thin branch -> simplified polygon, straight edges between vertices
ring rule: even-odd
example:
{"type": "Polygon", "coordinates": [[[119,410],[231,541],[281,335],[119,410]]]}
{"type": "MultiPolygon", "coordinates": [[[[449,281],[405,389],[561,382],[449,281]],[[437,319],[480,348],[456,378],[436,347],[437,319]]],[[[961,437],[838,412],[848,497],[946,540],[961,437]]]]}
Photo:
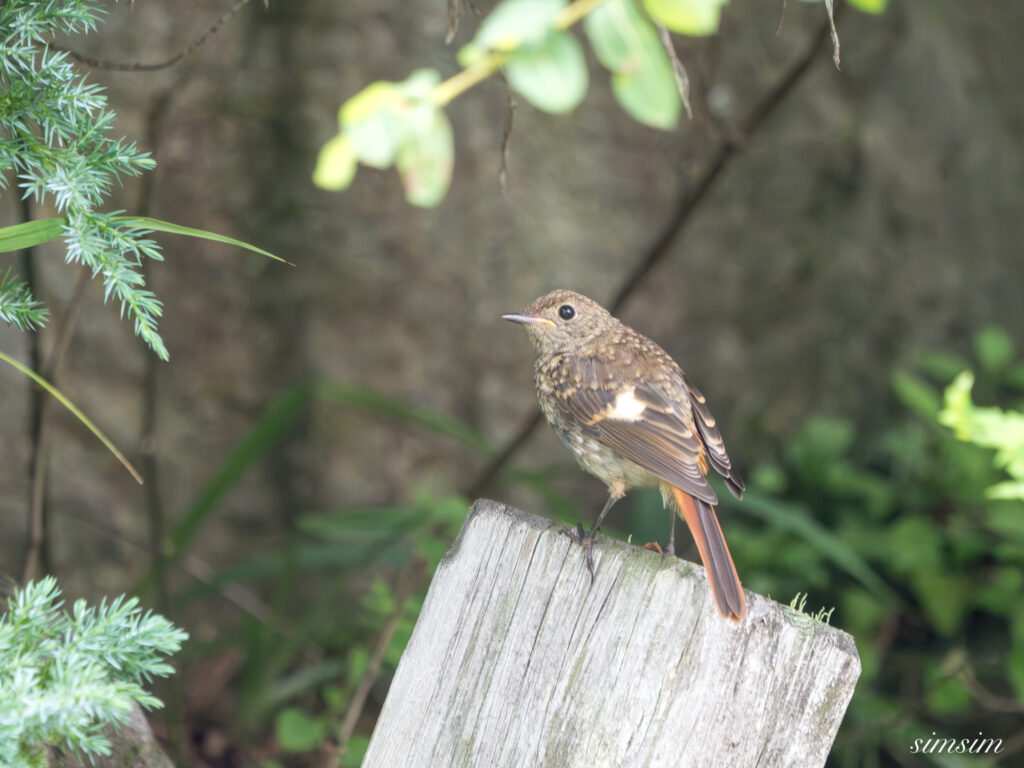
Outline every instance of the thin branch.
{"type": "MultiPolygon", "coordinates": [[[[32,386],[29,393],[30,433],[30,454],[28,470],[29,482],[29,503],[28,512],[29,534],[28,549],[22,575],[22,584],[26,584],[38,575],[45,551],[45,478],[46,474],[47,434],[45,414],[47,401],[40,387],[32,386]]],[[[32,296],[39,298],[39,283],[35,276],[33,248],[26,248],[21,253],[23,277],[32,296]]],[[[38,331],[27,334],[30,367],[34,370],[40,370],[41,361],[40,338],[38,331]]],[[[31,200],[24,197],[21,202],[21,219],[26,222],[31,219],[31,200]]]]}
{"type": "Polygon", "coordinates": [[[825,5],[833,46],[833,59],[836,69],[840,69],[840,43],[835,21],[835,17],[836,13],[834,7],[834,0],[825,0],[825,5]]]}
{"type": "MultiPolygon", "coordinates": [[[[732,159],[739,153],[740,145],[732,141],[722,141],[695,185],[683,191],[676,203],[673,212],[660,233],[620,284],[609,307],[612,312],[619,310],[637,287],[655,267],[667,257],[684,226],[732,159]]],[[[741,126],[742,136],[747,140],[758,131],[765,121],[793,90],[813,64],[830,30],[831,19],[820,26],[807,50],[791,67],[786,74],[753,109],[741,126]]],[[[476,499],[490,485],[508,462],[526,442],[541,421],[541,413],[533,408],[512,438],[466,487],[465,496],[476,499]]]]}
{"type": "Polygon", "coordinates": [[[506,88],[507,104],[500,153],[501,159],[501,164],[499,172],[499,183],[502,194],[506,195],[507,187],[508,163],[511,138],[516,108],[516,102],[511,90],[506,84],[506,88]]]}
{"type": "Polygon", "coordinates": [[[676,51],[670,31],[660,24],[657,29],[663,47],[671,62],[679,93],[688,118],[692,120],[693,114],[689,98],[690,87],[688,74],[676,51]]]}
{"type": "Polygon", "coordinates": [[[447,0],[447,4],[448,24],[445,39],[445,44],[448,45],[453,41],[459,29],[461,14],[461,0],[447,0]]]}
{"type": "Polygon", "coordinates": [[[999,753],[994,753],[985,758],[983,762],[987,765],[1008,765],[1007,758],[1024,749],[1024,729],[1018,731],[1008,739],[1003,742],[1002,749],[999,753]]]}
{"type": "Polygon", "coordinates": [[[130,62],[116,62],[94,58],[54,44],[49,47],[59,50],[65,51],[78,62],[90,68],[117,71],[155,71],[172,67],[194,52],[205,43],[208,38],[217,32],[219,28],[252,1],[250,0],[238,0],[235,4],[214,21],[204,32],[190,42],[178,53],[165,61],[154,63],[130,62]]]}
{"type": "MultiPolygon", "coordinates": [[[[273,620],[271,608],[253,592],[238,584],[216,585],[216,571],[210,564],[194,555],[185,554],[174,566],[195,581],[209,587],[226,602],[282,635],[294,634],[292,629],[273,620]]],[[[94,528],[112,537],[140,550],[153,554],[152,546],[144,541],[133,537],[117,527],[76,513],[66,507],[59,514],[94,528]]]]}

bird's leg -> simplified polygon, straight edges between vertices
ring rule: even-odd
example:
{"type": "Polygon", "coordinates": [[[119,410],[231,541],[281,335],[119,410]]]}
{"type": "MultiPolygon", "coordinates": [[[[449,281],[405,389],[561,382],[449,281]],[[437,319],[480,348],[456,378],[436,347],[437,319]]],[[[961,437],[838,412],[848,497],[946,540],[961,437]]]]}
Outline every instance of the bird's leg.
{"type": "Polygon", "coordinates": [[[597,531],[600,525],[612,507],[624,494],[616,491],[612,488],[609,497],[602,510],[589,530],[584,537],[590,540],[597,531]]]}
{"type": "Polygon", "coordinates": [[[670,513],[670,532],[667,546],[663,553],[673,556],[675,555],[674,535],[675,527],[675,523],[677,514],[673,505],[667,505],[670,513]]]}
{"type": "Polygon", "coordinates": [[[614,486],[609,489],[609,497],[602,510],[589,530],[585,534],[581,523],[577,523],[576,533],[574,537],[586,551],[587,565],[593,581],[595,575],[593,561],[592,546],[593,538],[601,523],[612,507],[625,493],[624,489],[614,486]]]}

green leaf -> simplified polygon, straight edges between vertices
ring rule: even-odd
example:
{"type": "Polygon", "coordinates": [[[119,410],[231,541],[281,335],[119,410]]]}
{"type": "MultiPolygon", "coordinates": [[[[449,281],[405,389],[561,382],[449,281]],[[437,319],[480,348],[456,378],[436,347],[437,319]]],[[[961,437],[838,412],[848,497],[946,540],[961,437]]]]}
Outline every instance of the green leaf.
{"type": "Polygon", "coordinates": [[[946,389],[944,407],[938,417],[939,423],[952,429],[960,440],[971,440],[971,392],[974,382],[974,374],[969,371],[962,371],[946,389]]]}
{"type": "Polygon", "coordinates": [[[114,219],[136,225],[155,231],[188,236],[238,247],[245,249],[274,260],[294,266],[291,262],[246,242],[215,233],[172,223],[149,217],[129,216],[118,216],[114,219]]]}
{"type": "Polygon", "coordinates": [[[890,381],[891,386],[898,399],[907,407],[928,422],[932,422],[936,417],[940,408],[940,398],[938,392],[920,378],[908,372],[897,370],[891,374],[890,381]]]}
{"type": "Polygon", "coordinates": [[[505,0],[495,7],[482,23],[472,45],[482,50],[510,51],[521,46],[541,43],[554,28],[555,19],[566,5],[565,0],[505,0]]]}
{"type": "Polygon", "coordinates": [[[441,75],[437,70],[430,68],[421,68],[414,71],[408,78],[397,85],[400,92],[410,101],[419,102],[427,101],[435,87],[441,82],[441,75]]]}
{"type": "Polygon", "coordinates": [[[1024,500],[1024,481],[1005,481],[994,485],[986,489],[986,496],[991,499],[1013,499],[1024,500]]]}
{"type": "Polygon", "coordinates": [[[24,222],[24,223],[0,228],[0,252],[11,252],[33,247],[57,239],[62,235],[65,222],[64,217],[58,217],[24,222]]]}
{"type": "MultiPolygon", "coordinates": [[[[307,384],[300,384],[287,390],[273,400],[247,435],[239,442],[216,470],[212,478],[175,526],[167,542],[163,543],[168,566],[178,561],[206,522],[212,515],[223,499],[242,479],[247,471],[273,447],[291,425],[301,409],[309,400],[312,388],[307,384]]],[[[140,581],[136,591],[140,591],[152,581],[154,569],[150,568],[140,581]]]]}
{"type": "Polygon", "coordinates": [[[134,467],[97,426],[73,403],[55,387],[27,366],[1,352],[0,353],[0,361],[7,363],[30,378],[51,395],[68,410],[100,440],[103,444],[125,467],[137,482],[141,485],[143,481],[141,476],[134,467]]]}
{"type": "Polygon", "coordinates": [[[383,170],[391,165],[400,146],[404,127],[404,121],[398,110],[406,100],[396,83],[379,81],[372,84],[346,102],[340,109],[340,120],[343,131],[350,141],[353,151],[361,162],[383,170]]]}
{"type": "Polygon", "coordinates": [[[402,178],[408,203],[421,207],[433,207],[441,202],[450,184],[454,162],[454,143],[451,125],[444,111],[437,107],[424,105],[416,109],[407,119],[407,131],[396,159],[396,166],[402,178]]]}
{"type": "Polygon", "coordinates": [[[927,675],[933,679],[926,692],[926,701],[928,708],[932,713],[942,715],[963,712],[969,708],[973,701],[971,694],[964,684],[958,679],[946,676],[941,676],[936,669],[927,675]]]}
{"type": "Polygon", "coordinates": [[[942,570],[942,536],[932,521],[919,517],[906,516],[894,523],[889,529],[884,539],[884,545],[888,551],[887,562],[895,574],[908,575],[923,572],[930,573],[942,570]]]}
{"type": "Polygon", "coordinates": [[[984,513],[986,527],[1001,538],[1014,542],[1024,542],[1024,514],[1017,504],[994,503],[987,506],[984,513]]]}
{"type": "MultiPolygon", "coordinates": [[[[32,221],[17,225],[0,228],[0,252],[8,252],[31,247],[59,238],[63,233],[66,221],[64,217],[58,217],[32,221]]],[[[246,242],[208,231],[180,225],[149,217],[123,215],[112,217],[112,221],[123,222],[155,231],[189,236],[240,247],[281,262],[289,264],[286,260],[246,242]]]]}
{"type": "Polygon", "coordinates": [[[327,142],[320,150],[313,176],[314,183],[321,188],[333,191],[339,191],[348,187],[354,179],[357,168],[357,159],[355,150],[349,137],[343,134],[339,134],[327,142]]]}
{"type": "Polygon", "coordinates": [[[950,353],[933,352],[925,355],[921,358],[919,366],[927,373],[944,383],[950,383],[958,373],[969,367],[969,361],[962,356],[950,353]]]}
{"type": "Polygon", "coordinates": [[[298,521],[299,529],[322,540],[343,543],[359,542],[374,543],[394,538],[405,531],[413,530],[421,521],[422,515],[420,509],[412,505],[346,509],[337,511],[304,514],[298,521]]]}
{"type": "Polygon", "coordinates": [[[342,128],[358,123],[376,112],[399,103],[402,97],[396,83],[388,81],[377,81],[372,83],[343,103],[339,110],[339,123],[342,128]]]}
{"type": "Polygon", "coordinates": [[[624,110],[640,123],[661,129],[669,129],[676,124],[682,106],[673,69],[655,29],[639,12],[632,0],[612,0],[601,5],[585,17],[584,24],[597,58],[612,74],[612,90],[624,110]]]}
{"type": "Polygon", "coordinates": [[[718,30],[721,8],[727,0],[644,0],[645,7],[655,21],[673,31],[692,36],[702,36],[714,34],[718,30]]]}
{"type": "Polygon", "coordinates": [[[813,519],[806,509],[779,501],[749,490],[744,496],[743,503],[734,507],[739,511],[765,521],[774,527],[787,530],[800,537],[821,554],[857,580],[887,606],[899,605],[900,599],[886,583],[849,543],[813,519]]]}
{"type": "Polygon", "coordinates": [[[317,382],[314,390],[317,397],[326,401],[355,407],[378,413],[417,425],[434,432],[456,439],[476,451],[487,456],[494,456],[494,449],[486,439],[471,426],[443,412],[398,399],[385,396],[372,389],[355,387],[329,382],[317,382]]]}
{"type": "Polygon", "coordinates": [[[974,340],[975,353],[981,366],[985,371],[992,372],[1000,371],[1012,361],[1014,353],[1014,347],[1013,342],[1007,333],[999,328],[990,326],[979,332],[974,340]]]}
{"type": "Polygon", "coordinates": [[[311,750],[319,744],[326,734],[326,723],[319,719],[312,718],[300,709],[292,707],[281,710],[275,721],[275,734],[278,742],[283,749],[293,752],[303,752],[311,750]]]}
{"type": "Polygon", "coordinates": [[[338,190],[351,183],[355,158],[368,165],[382,169],[387,168],[404,154],[400,161],[408,169],[411,156],[419,161],[413,164],[427,179],[415,187],[416,200],[436,200],[416,204],[433,205],[442,198],[450,180],[453,151],[450,128],[444,115],[435,115],[436,108],[430,101],[431,93],[441,79],[437,70],[422,68],[400,83],[377,81],[346,102],[338,113],[341,130],[347,142],[331,145],[334,140],[323,148],[317,170],[329,182],[334,182],[338,190]],[[416,155],[417,149],[424,150],[421,156],[416,155]],[[331,159],[331,166],[321,164],[331,159]],[[331,154],[325,159],[329,147],[331,154]]]}
{"type": "Polygon", "coordinates": [[[936,631],[945,636],[951,635],[958,627],[968,607],[969,587],[960,574],[950,574],[939,570],[929,572],[921,570],[910,575],[910,582],[928,622],[936,631]]]}
{"type": "Polygon", "coordinates": [[[568,113],[582,101],[588,86],[587,67],[582,47],[575,38],[566,32],[552,31],[541,43],[518,48],[510,54],[505,68],[510,85],[537,108],[554,113],[568,113]]]}
{"type": "Polygon", "coordinates": [[[849,4],[854,7],[863,12],[875,15],[881,14],[887,8],[888,0],[849,0],[849,4]]]}
{"type": "Polygon", "coordinates": [[[1024,644],[1018,643],[1013,646],[1010,652],[1007,659],[1008,676],[1018,698],[1024,700],[1024,644]]]}
{"type": "Polygon", "coordinates": [[[369,745],[369,737],[364,735],[354,735],[346,745],[345,751],[341,759],[340,768],[359,768],[362,764],[369,745]]]}

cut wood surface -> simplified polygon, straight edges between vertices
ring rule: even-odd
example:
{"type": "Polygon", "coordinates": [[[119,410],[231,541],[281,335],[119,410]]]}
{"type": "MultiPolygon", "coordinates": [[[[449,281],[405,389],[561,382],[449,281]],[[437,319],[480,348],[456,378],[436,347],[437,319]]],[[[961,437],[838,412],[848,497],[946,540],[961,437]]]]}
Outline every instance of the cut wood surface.
{"type": "Polygon", "coordinates": [[[713,605],[702,567],[599,536],[594,543],[595,577],[592,584],[582,548],[569,537],[566,527],[492,501],[475,502],[460,534],[438,568],[411,639],[400,662],[363,763],[364,768],[415,768],[524,766],[750,768],[757,766],[823,766],[862,668],[851,636],[748,591],[748,613],[741,623],[721,619],[713,605]]]}

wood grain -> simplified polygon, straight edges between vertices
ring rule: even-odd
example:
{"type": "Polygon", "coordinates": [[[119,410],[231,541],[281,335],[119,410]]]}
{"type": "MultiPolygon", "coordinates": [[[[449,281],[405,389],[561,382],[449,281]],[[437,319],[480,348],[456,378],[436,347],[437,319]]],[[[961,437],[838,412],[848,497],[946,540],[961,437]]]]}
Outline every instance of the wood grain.
{"type": "Polygon", "coordinates": [[[861,670],[851,636],[748,591],[748,615],[740,624],[720,619],[713,606],[702,567],[599,536],[595,544],[596,577],[591,584],[583,552],[560,525],[484,499],[473,506],[459,536],[437,570],[416,628],[397,670],[364,761],[364,768],[463,766],[657,766],[686,767],[823,766],[861,670]]]}

